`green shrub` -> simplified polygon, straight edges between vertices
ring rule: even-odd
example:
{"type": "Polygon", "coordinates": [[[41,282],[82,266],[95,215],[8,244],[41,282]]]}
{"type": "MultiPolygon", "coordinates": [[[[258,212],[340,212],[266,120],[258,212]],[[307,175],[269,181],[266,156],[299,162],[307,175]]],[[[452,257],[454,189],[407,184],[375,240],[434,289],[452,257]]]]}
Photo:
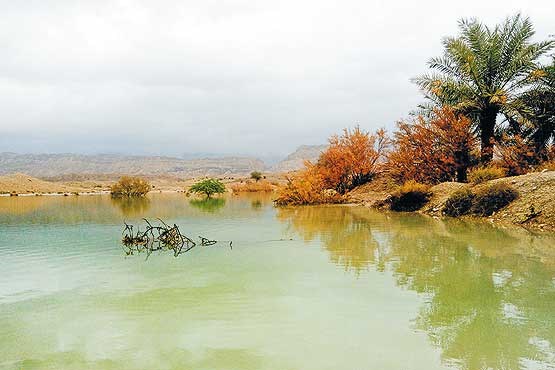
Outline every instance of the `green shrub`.
{"type": "Polygon", "coordinates": [[[453,193],[447,200],[444,207],[443,212],[446,215],[452,217],[457,217],[469,213],[473,203],[474,195],[469,189],[462,189],[453,193]]]}
{"type": "Polygon", "coordinates": [[[151,189],[151,185],[145,180],[138,177],[122,176],[118,182],[110,187],[111,196],[116,197],[145,196],[151,189]]]}
{"type": "Polygon", "coordinates": [[[225,186],[220,180],[214,179],[207,179],[198,182],[189,188],[189,192],[204,194],[209,198],[214,194],[223,193],[226,191],[225,186]]]}
{"type": "Polygon", "coordinates": [[[251,171],[250,177],[256,181],[258,182],[262,177],[262,173],[258,171],[253,171],[252,173],[251,171]]]}
{"type": "Polygon", "coordinates": [[[475,214],[483,216],[489,216],[498,211],[509,204],[517,198],[518,198],[518,192],[510,186],[506,184],[501,183],[490,185],[477,191],[475,194],[471,210],[475,214]]]}
{"type": "Polygon", "coordinates": [[[468,175],[469,182],[475,184],[479,184],[491,180],[504,177],[507,175],[504,169],[499,167],[495,167],[491,166],[492,167],[480,167],[472,170],[468,175]]]}
{"type": "Polygon", "coordinates": [[[415,211],[423,207],[428,201],[431,195],[428,185],[422,184],[412,180],[411,180],[404,183],[396,192],[392,194],[391,201],[391,209],[395,211],[415,211]]]}

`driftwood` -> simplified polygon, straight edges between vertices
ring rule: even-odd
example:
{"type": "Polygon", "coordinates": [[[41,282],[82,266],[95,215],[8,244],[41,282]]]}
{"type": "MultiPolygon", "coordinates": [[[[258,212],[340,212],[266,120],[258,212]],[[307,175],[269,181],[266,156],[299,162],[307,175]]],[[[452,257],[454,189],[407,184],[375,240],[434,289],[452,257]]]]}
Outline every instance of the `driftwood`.
{"type": "MultiPolygon", "coordinates": [[[[160,225],[154,225],[146,219],[142,219],[146,222],[146,229],[142,232],[139,227],[135,228],[134,226],[124,222],[124,226],[122,242],[126,255],[145,252],[148,258],[153,251],[172,251],[175,257],[191,250],[198,245],[193,240],[182,233],[177,225],[170,226],[159,218],[160,225]]],[[[218,243],[218,241],[199,236],[201,246],[210,246],[218,243]]],[[[232,244],[230,243],[230,249],[232,244]]]]}

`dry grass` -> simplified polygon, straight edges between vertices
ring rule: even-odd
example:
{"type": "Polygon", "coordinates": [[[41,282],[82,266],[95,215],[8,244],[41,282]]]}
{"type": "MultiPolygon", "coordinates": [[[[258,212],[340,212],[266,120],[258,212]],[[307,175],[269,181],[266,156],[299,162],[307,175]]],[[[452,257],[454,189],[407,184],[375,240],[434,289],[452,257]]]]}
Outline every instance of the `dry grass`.
{"type": "Polygon", "coordinates": [[[555,160],[551,160],[543,163],[541,165],[537,166],[537,168],[536,172],[547,171],[555,171],[555,160]]]}
{"type": "Polygon", "coordinates": [[[258,181],[254,181],[248,180],[241,183],[235,183],[230,185],[230,187],[234,193],[249,192],[271,192],[275,190],[276,186],[269,182],[264,180],[258,181]]]}
{"type": "Polygon", "coordinates": [[[479,184],[488,181],[504,177],[506,176],[506,172],[503,168],[492,166],[488,167],[482,167],[471,170],[468,175],[468,179],[470,183],[475,184],[479,184]]]}
{"type": "Polygon", "coordinates": [[[506,183],[494,183],[478,189],[475,193],[472,203],[471,211],[476,214],[482,216],[489,216],[505,207],[518,198],[519,194],[512,186],[506,183]]]}
{"type": "Polygon", "coordinates": [[[475,195],[469,188],[465,188],[455,192],[446,200],[445,205],[443,211],[444,214],[451,217],[458,217],[469,213],[471,209],[475,195]]]}
{"type": "Polygon", "coordinates": [[[54,182],[46,181],[23,174],[14,174],[8,175],[0,176],[0,194],[22,194],[45,193],[54,193],[61,192],[59,193],[81,191],[83,189],[76,186],[67,186],[67,185],[54,182]]]}
{"type": "Polygon", "coordinates": [[[402,185],[397,191],[392,194],[391,201],[391,209],[395,211],[415,211],[423,207],[431,197],[430,186],[419,183],[413,180],[409,180],[402,185]]]}

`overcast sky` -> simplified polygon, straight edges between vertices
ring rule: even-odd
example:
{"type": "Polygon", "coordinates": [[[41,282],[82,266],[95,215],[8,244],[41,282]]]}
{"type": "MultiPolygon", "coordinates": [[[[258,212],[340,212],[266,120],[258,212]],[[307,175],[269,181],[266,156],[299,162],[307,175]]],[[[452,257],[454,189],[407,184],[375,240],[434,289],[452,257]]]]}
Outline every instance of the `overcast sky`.
{"type": "Polygon", "coordinates": [[[357,123],[369,131],[382,126],[390,129],[423,99],[409,79],[426,71],[426,60],[440,54],[442,37],[457,34],[457,20],[463,17],[476,17],[492,25],[519,11],[531,17],[540,40],[555,32],[555,8],[552,1],[470,0],[463,1],[279,0],[114,1],[40,0],[0,0],[0,151],[106,153],[181,155],[186,152],[242,153],[263,156],[288,153],[299,145],[324,143],[329,135],[357,123]]]}

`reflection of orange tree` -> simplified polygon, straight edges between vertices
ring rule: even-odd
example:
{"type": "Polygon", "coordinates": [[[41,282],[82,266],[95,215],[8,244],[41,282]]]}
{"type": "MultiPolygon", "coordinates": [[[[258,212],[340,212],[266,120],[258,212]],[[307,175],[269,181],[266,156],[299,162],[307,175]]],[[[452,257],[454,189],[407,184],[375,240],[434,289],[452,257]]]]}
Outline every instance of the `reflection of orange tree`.
{"type": "Polygon", "coordinates": [[[347,270],[358,272],[366,268],[374,259],[373,251],[377,246],[367,223],[356,218],[343,207],[306,207],[291,207],[278,208],[277,216],[280,221],[285,222],[306,241],[310,241],[316,238],[320,238],[330,255],[331,260],[335,263],[342,266],[347,270]]]}
{"type": "Polygon", "coordinates": [[[143,197],[112,197],[111,202],[117,206],[126,217],[142,217],[147,212],[150,207],[150,199],[143,197]]]}
{"type": "Polygon", "coordinates": [[[458,220],[443,222],[412,215],[380,214],[361,208],[335,207],[299,207],[278,209],[278,217],[306,240],[320,239],[333,261],[356,273],[372,264],[378,269],[388,267],[393,273],[398,285],[429,296],[416,319],[416,328],[427,331],[432,341],[442,349],[442,357],[446,363],[456,363],[461,369],[520,369],[524,359],[533,359],[542,365],[555,362],[555,350],[551,343],[555,343],[555,315],[551,314],[555,303],[554,265],[549,263],[554,257],[535,249],[540,245],[553,245],[554,238],[512,234],[485,224],[462,222],[458,220]],[[541,258],[530,258],[531,253],[541,258]]]}

